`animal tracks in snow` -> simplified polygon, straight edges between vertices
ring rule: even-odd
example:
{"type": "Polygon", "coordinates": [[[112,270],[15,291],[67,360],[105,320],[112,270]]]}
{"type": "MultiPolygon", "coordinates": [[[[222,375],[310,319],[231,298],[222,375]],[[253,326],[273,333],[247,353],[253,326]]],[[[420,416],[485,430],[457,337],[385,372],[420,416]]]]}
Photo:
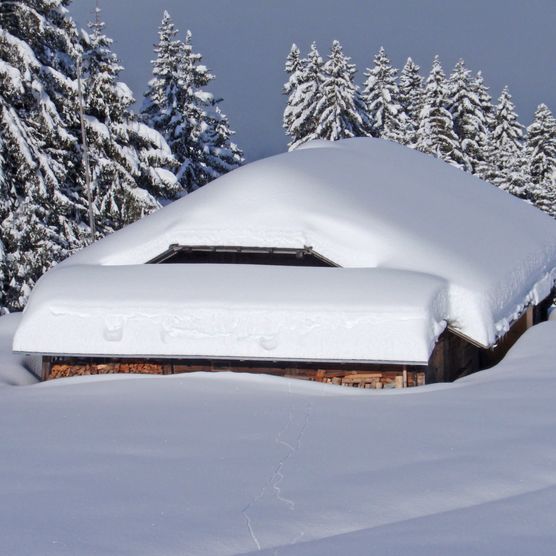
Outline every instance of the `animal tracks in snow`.
{"type": "MultiPolygon", "coordinates": [[[[296,503],[294,499],[286,497],[283,493],[282,486],[287,474],[286,469],[288,463],[295,455],[302,446],[303,439],[310,422],[314,404],[310,402],[305,403],[302,413],[293,401],[291,401],[286,422],[283,428],[274,436],[274,443],[287,450],[278,461],[258,494],[245,506],[241,512],[245,520],[250,536],[258,550],[262,549],[261,541],[257,534],[254,522],[254,511],[258,503],[269,494],[279,503],[284,505],[291,511],[295,511],[296,503]]],[[[290,544],[294,544],[305,535],[301,530],[292,540],[290,544]]],[[[291,385],[289,385],[290,390],[291,394],[291,385]]]]}

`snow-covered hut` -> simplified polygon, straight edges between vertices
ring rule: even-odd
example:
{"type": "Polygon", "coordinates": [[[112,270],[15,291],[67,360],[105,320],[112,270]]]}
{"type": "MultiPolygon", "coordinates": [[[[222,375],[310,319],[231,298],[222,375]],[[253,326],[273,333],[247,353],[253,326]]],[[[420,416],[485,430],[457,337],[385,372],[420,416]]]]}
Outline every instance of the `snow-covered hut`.
{"type": "Polygon", "coordinates": [[[532,206],[441,161],[393,143],[375,139],[351,139],[333,143],[317,141],[295,151],[251,163],[81,251],[46,274],[34,289],[14,339],[14,351],[43,355],[45,375],[119,371],[174,372],[223,369],[273,373],[377,386],[449,380],[493,364],[528,326],[545,318],[556,275],[556,222],[532,206]]]}

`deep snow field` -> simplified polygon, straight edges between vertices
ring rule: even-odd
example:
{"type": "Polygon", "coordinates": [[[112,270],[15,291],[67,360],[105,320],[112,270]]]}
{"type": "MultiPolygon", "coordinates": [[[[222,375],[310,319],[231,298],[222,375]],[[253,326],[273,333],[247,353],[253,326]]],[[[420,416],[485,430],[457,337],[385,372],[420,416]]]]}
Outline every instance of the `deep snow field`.
{"type": "Polygon", "coordinates": [[[10,340],[19,315],[0,318],[0,555],[152,555],[161,556],[254,554],[285,555],[383,555],[556,554],[556,322],[543,323],[527,333],[498,367],[448,385],[436,385],[401,391],[377,392],[261,376],[202,373],[161,377],[103,377],[68,379],[39,384],[23,366],[32,363],[9,354],[10,340]]]}

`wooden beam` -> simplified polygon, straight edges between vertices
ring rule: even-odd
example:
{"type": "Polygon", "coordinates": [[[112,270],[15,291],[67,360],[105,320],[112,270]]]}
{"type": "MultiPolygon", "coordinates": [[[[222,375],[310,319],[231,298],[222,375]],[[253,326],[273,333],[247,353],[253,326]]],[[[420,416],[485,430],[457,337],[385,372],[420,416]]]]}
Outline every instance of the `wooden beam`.
{"type": "Polygon", "coordinates": [[[49,356],[42,356],[41,371],[41,377],[42,381],[46,381],[49,379],[51,371],[52,363],[52,358],[49,356]]]}
{"type": "Polygon", "coordinates": [[[526,311],[526,329],[528,329],[535,325],[535,312],[534,307],[533,305],[529,305],[526,311]]]}

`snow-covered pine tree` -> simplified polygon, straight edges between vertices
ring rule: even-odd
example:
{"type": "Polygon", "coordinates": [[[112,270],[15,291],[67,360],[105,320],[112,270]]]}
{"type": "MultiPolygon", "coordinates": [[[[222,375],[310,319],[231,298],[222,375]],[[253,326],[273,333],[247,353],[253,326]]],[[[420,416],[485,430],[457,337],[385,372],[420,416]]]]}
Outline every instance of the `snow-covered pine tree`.
{"type": "Polygon", "coordinates": [[[11,310],[22,309],[33,283],[54,263],[84,244],[86,228],[86,208],[83,202],[80,146],[78,139],[78,118],[75,62],[79,54],[77,30],[67,11],[68,0],[35,0],[31,2],[14,0],[0,3],[0,133],[3,137],[5,189],[7,197],[4,207],[6,214],[0,225],[0,237],[6,253],[6,276],[3,296],[5,306],[11,310]]]}
{"type": "Polygon", "coordinates": [[[354,82],[354,76],[356,72],[356,66],[350,63],[350,58],[345,56],[339,41],[335,40],[332,45],[329,57],[323,68],[324,80],[322,86],[322,95],[316,107],[316,116],[318,123],[315,134],[319,138],[333,141],[338,139],[362,136],[368,135],[370,127],[364,104],[361,98],[357,87],[354,82]]]}
{"type": "Polygon", "coordinates": [[[449,107],[453,120],[454,130],[459,140],[460,150],[463,156],[464,169],[472,173],[477,173],[480,167],[485,161],[485,155],[488,142],[488,132],[486,119],[478,92],[474,86],[474,81],[471,76],[471,72],[467,69],[463,60],[459,60],[448,82],[449,107]]]}
{"type": "Polygon", "coordinates": [[[366,78],[361,96],[365,104],[370,123],[370,135],[380,137],[405,144],[408,140],[407,134],[408,118],[400,102],[400,92],[396,81],[397,71],[391,64],[382,46],[374,58],[374,67],[368,69],[364,74],[366,78]]]}
{"type": "Polygon", "coordinates": [[[296,46],[293,46],[286,64],[286,70],[290,77],[284,88],[284,92],[288,95],[288,100],[284,115],[283,125],[290,140],[288,145],[289,150],[293,150],[302,144],[317,137],[317,128],[318,124],[317,109],[322,97],[322,88],[324,81],[323,67],[324,63],[317,49],[316,43],[312,43],[307,58],[296,61],[296,46]]]}
{"type": "Polygon", "coordinates": [[[423,100],[423,79],[420,73],[420,67],[410,58],[408,58],[399,76],[399,85],[400,103],[404,112],[407,116],[406,133],[405,143],[409,146],[415,146],[417,138],[417,131],[419,124],[419,116],[422,108],[423,100]]]}
{"type": "Polygon", "coordinates": [[[111,49],[113,41],[103,33],[105,24],[102,20],[100,10],[97,5],[95,20],[89,24],[90,33],[82,32],[83,60],[83,84],[87,134],[92,167],[96,210],[97,230],[100,236],[134,221],[160,207],[160,203],[177,197],[180,192],[179,184],[170,170],[175,162],[163,138],[154,130],[145,130],[130,109],[135,100],[129,88],[117,79],[123,68],[111,49]]]}
{"type": "Polygon", "coordinates": [[[241,165],[243,161],[242,151],[230,140],[233,134],[226,117],[221,111],[213,95],[204,89],[214,78],[205,66],[201,64],[202,56],[194,51],[191,44],[191,34],[188,30],[184,43],[176,38],[178,32],[168,12],[164,12],[163,19],[159,31],[159,41],[155,48],[156,58],[153,62],[153,78],[145,95],[146,99],[142,112],[144,121],[162,134],[180,165],[178,172],[178,178],[184,190],[188,192],[198,188],[224,173],[241,165]]]}
{"type": "MultiPolygon", "coordinates": [[[[2,138],[2,134],[0,131],[0,222],[3,222],[7,216],[8,212],[6,182],[4,168],[5,162],[3,154],[4,150],[4,143],[2,138]]],[[[4,301],[4,286],[6,270],[6,261],[4,245],[2,239],[1,228],[0,231],[0,310],[0,317],[8,310],[4,301]]],[[[0,90],[2,86],[1,79],[2,71],[0,68],[0,90]]],[[[0,106],[0,112],[2,109],[0,106]]]]}
{"type": "Polygon", "coordinates": [[[540,104],[536,110],[533,123],[527,128],[527,136],[526,153],[527,157],[530,183],[530,196],[536,206],[556,218],[556,122],[550,110],[545,104],[540,104]]]}
{"type": "Polygon", "coordinates": [[[492,116],[492,130],[490,134],[484,164],[479,169],[479,175],[484,179],[520,198],[526,198],[526,185],[527,181],[526,170],[527,165],[524,161],[523,128],[518,119],[508,87],[504,87],[492,116]]]}
{"type": "Polygon", "coordinates": [[[463,162],[458,139],[454,131],[452,116],[448,108],[449,104],[448,89],[445,75],[438,56],[435,56],[431,71],[426,81],[423,99],[423,104],[419,118],[419,126],[417,132],[416,148],[425,153],[431,154],[451,164],[461,168],[463,162]]]}
{"type": "Polygon", "coordinates": [[[302,84],[306,72],[307,60],[302,58],[300,50],[294,42],[286,59],[285,67],[285,71],[288,76],[288,80],[283,87],[283,94],[289,97],[283,115],[283,128],[288,136],[293,136],[293,125],[296,119],[296,103],[299,93],[299,89],[302,84]]]}
{"type": "Polygon", "coordinates": [[[198,187],[215,179],[237,168],[245,162],[243,150],[231,139],[234,134],[230,126],[228,118],[221,110],[217,99],[212,106],[207,108],[206,121],[206,127],[203,132],[203,177],[200,181],[198,187]]]}
{"type": "Polygon", "coordinates": [[[482,111],[484,117],[487,134],[489,134],[493,131],[495,124],[494,118],[495,116],[495,108],[492,102],[492,98],[489,92],[489,89],[486,85],[481,71],[478,71],[472,83],[472,89],[476,92],[482,111]]]}
{"type": "Polygon", "coordinates": [[[203,89],[215,78],[202,63],[202,55],[193,51],[191,31],[187,31],[183,47],[183,54],[178,72],[183,94],[185,113],[190,115],[189,122],[194,140],[190,145],[185,157],[187,168],[183,175],[188,186],[188,191],[192,191],[238,167],[244,162],[243,152],[231,139],[234,134],[230,126],[227,116],[221,111],[220,106],[222,99],[216,99],[213,94],[203,89]]]}
{"type": "Polygon", "coordinates": [[[153,68],[152,72],[153,76],[145,94],[145,101],[142,111],[143,119],[152,127],[158,130],[163,130],[167,128],[178,110],[179,86],[177,76],[182,46],[177,37],[178,32],[169,13],[165,10],[159,30],[159,40],[153,49],[157,57],[152,62],[153,68]]]}

